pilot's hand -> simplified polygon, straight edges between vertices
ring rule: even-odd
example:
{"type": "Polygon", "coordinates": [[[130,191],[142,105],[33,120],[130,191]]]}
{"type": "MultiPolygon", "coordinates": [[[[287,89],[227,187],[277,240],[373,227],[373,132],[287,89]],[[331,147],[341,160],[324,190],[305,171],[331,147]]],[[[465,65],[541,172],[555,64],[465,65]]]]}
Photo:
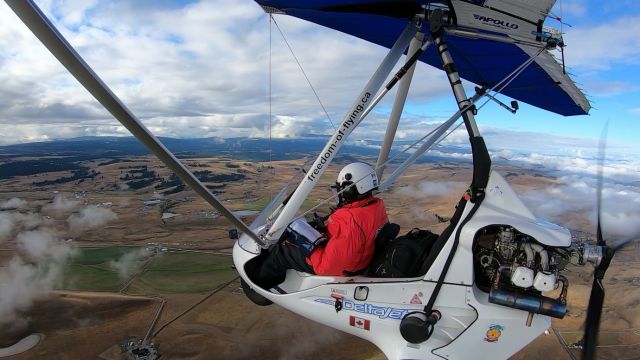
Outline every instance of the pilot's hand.
{"type": "Polygon", "coordinates": [[[325,221],[327,217],[323,217],[319,216],[315,211],[313,214],[313,218],[309,223],[312,227],[319,231],[319,232],[324,233],[326,232],[326,228],[325,221]]]}

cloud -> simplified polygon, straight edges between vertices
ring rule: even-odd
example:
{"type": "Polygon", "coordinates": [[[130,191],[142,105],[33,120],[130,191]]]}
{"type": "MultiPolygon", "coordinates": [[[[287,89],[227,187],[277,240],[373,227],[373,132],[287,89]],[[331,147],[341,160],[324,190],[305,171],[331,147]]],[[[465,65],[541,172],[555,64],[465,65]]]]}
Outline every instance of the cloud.
{"type": "MultiPolygon", "coordinates": [[[[275,26],[271,42],[268,17],[256,3],[230,0],[196,1],[178,6],[163,2],[111,2],[93,1],[49,1],[38,4],[63,34],[100,76],[135,114],[158,135],[179,137],[240,136],[268,136],[269,114],[273,114],[272,136],[284,138],[312,133],[321,134],[333,129],[275,26]],[[269,54],[270,42],[274,51],[269,54]]],[[[128,134],[66,71],[32,35],[4,3],[0,3],[3,26],[0,33],[0,123],[9,135],[0,140],[0,144],[94,135],[123,135],[128,134]]],[[[350,36],[290,17],[277,16],[277,21],[335,124],[342,119],[367,78],[373,73],[387,50],[350,36]],[[348,66],[353,58],[359,58],[357,67],[348,66]]],[[[412,100],[418,102],[441,97],[449,91],[442,72],[420,63],[411,93],[412,100]]],[[[367,121],[362,128],[371,126],[380,132],[378,121],[367,121]]],[[[384,99],[380,108],[390,107],[390,99],[384,99]]]]}
{"type": "Polygon", "coordinates": [[[140,268],[142,264],[141,260],[143,260],[150,256],[150,252],[144,248],[139,248],[139,249],[128,252],[124,254],[116,260],[109,261],[108,266],[112,269],[118,272],[119,277],[123,280],[127,279],[135,272],[140,268]]]}
{"type": "Polygon", "coordinates": [[[594,96],[607,97],[611,97],[629,92],[638,89],[638,85],[630,82],[613,81],[611,82],[590,82],[586,84],[589,94],[594,96]]]}
{"type": "Polygon", "coordinates": [[[89,206],[80,210],[79,213],[75,213],[69,216],[67,220],[71,231],[76,233],[92,229],[103,226],[109,222],[118,218],[116,213],[109,209],[103,207],[89,206]]]}
{"type": "Polygon", "coordinates": [[[27,310],[33,303],[37,299],[45,296],[52,289],[56,279],[59,275],[58,268],[50,268],[42,269],[35,265],[26,263],[19,257],[14,257],[9,262],[7,267],[0,271],[0,324],[10,324],[16,321],[19,316],[19,312],[27,310]]]}
{"type": "Polygon", "coordinates": [[[595,25],[588,25],[566,28],[565,41],[568,45],[565,51],[566,62],[574,67],[596,70],[606,70],[617,64],[621,65],[640,64],[640,46],[637,41],[636,34],[640,33],[640,16],[627,16],[595,25]],[[606,51],[593,51],[594,44],[606,44],[606,51]],[[611,41],[612,36],[616,41],[611,41]]]}
{"type": "Polygon", "coordinates": [[[552,13],[557,16],[562,16],[564,19],[574,17],[572,18],[581,17],[588,13],[584,1],[579,0],[569,1],[563,1],[557,2],[555,6],[552,9],[552,13]]]}
{"type": "Polygon", "coordinates": [[[14,220],[13,220],[11,215],[7,213],[0,213],[0,242],[6,240],[10,237],[13,232],[14,228],[14,220]]]}
{"type": "Polygon", "coordinates": [[[434,211],[418,207],[409,207],[408,210],[410,211],[405,211],[395,216],[393,221],[404,227],[407,223],[411,227],[415,226],[415,224],[420,224],[420,226],[429,226],[434,225],[439,223],[439,220],[434,211]]]}
{"type": "Polygon", "coordinates": [[[16,238],[18,245],[18,250],[24,254],[29,259],[35,260],[37,261],[49,258],[57,262],[64,260],[71,252],[71,248],[67,245],[59,241],[51,229],[43,229],[42,230],[28,231],[20,233],[16,238]]]}
{"type": "Polygon", "coordinates": [[[25,213],[13,212],[0,212],[0,241],[8,240],[16,233],[23,230],[32,230],[44,224],[48,224],[48,221],[39,214],[29,212],[25,213]]]}
{"type": "MultiPolygon", "coordinates": [[[[579,230],[595,233],[597,216],[596,211],[597,187],[595,178],[586,176],[571,175],[558,178],[560,184],[541,189],[530,190],[521,194],[522,199],[531,209],[537,215],[559,223],[563,220],[570,221],[564,226],[575,227],[580,226],[585,221],[590,224],[590,228],[579,230]]],[[[617,238],[639,233],[640,215],[637,210],[640,205],[640,192],[636,186],[609,182],[603,183],[602,202],[602,216],[601,221],[603,232],[606,238],[617,238]]]]}
{"type": "MultiPolygon", "coordinates": [[[[216,27],[232,21],[220,18],[220,14],[238,15],[233,22],[245,18],[240,12],[254,16],[261,13],[258,7],[250,3],[244,5],[228,2],[214,4],[200,3],[199,8],[164,9],[160,6],[142,6],[118,3],[94,2],[72,7],[73,11],[67,11],[68,2],[54,2],[43,4],[43,10],[50,15],[69,39],[88,60],[106,78],[106,82],[120,88],[119,93],[138,115],[147,119],[161,115],[175,117],[211,113],[211,108],[203,104],[211,103],[210,98],[218,100],[235,91],[224,83],[231,81],[229,76],[213,76],[210,82],[201,83],[202,74],[218,67],[216,56],[211,63],[202,60],[203,55],[229,53],[218,46],[207,46],[210,39],[215,38],[224,45],[231,45],[224,29],[216,27]],[[211,96],[207,83],[219,91],[219,96],[211,96]],[[236,11],[218,11],[222,8],[210,9],[218,5],[225,6],[236,11]],[[115,10],[132,16],[112,16],[115,10]],[[149,72],[148,68],[156,68],[158,72],[149,72]],[[182,42],[175,42],[175,38],[184,38],[182,42]],[[188,26],[175,27],[179,23],[188,26]]],[[[48,127],[47,138],[77,136],[89,131],[98,134],[120,133],[119,128],[111,118],[66,72],[33,36],[29,34],[5,4],[1,4],[4,24],[0,42],[8,42],[2,49],[12,49],[12,53],[3,52],[2,62],[5,93],[0,99],[13,99],[2,106],[4,113],[1,119],[12,118],[7,124],[61,123],[70,127],[69,134],[60,133],[64,126],[48,127]]],[[[16,126],[23,129],[22,139],[34,139],[45,135],[36,133],[40,129],[16,126]]],[[[246,89],[253,88],[253,83],[246,82],[246,89]]],[[[248,54],[251,49],[239,46],[248,54]]],[[[234,69],[225,69],[230,74],[234,69]]]]}
{"type": "Polygon", "coordinates": [[[51,204],[48,204],[45,209],[53,211],[57,213],[62,213],[71,211],[77,207],[80,203],[79,201],[67,199],[63,194],[57,194],[54,198],[51,204]]]}
{"type": "MultiPolygon", "coordinates": [[[[588,148],[576,148],[574,149],[565,149],[566,154],[556,155],[550,155],[533,152],[529,153],[523,152],[514,152],[507,150],[496,151],[491,153],[495,161],[506,160],[515,164],[528,168],[537,168],[557,176],[563,176],[568,174],[586,176],[595,176],[599,172],[600,166],[596,153],[598,149],[588,148]]],[[[627,183],[632,183],[638,180],[639,175],[638,171],[640,164],[640,160],[633,155],[627,156],[620,155],[618,156],[608,155],[603,165],[602,169],[606,178],[614,179],[618,182],[627,183]]]]}
{"type": "Polygon", "coordinates": [[[404,187],[398,189],[397,192],[414,198],[423,199],[435,196],[446,196],[452,193],[460,192],[468,187],[467,183],[455,182],[440,183],[427,181],[424,181],[417,184],[404,187]]]}
{"type": "Polygon", "coordinates": [[[65,262],[74,253],[73,249],[57,239],[50,230],[43,229],[38,231],[31,231],[18,234],[17,239],[20,255],[15,255],[0,272],[0,324],[15,325],[20,318],[20,313],[28,309],[35,300],[43,298],[61,281],[65,262]]]}
{"type": "Polygon", "coordinates": [[[65,25],[72,26],[79,26],[83,24],[86,13],[94,8],[98,2],[97,0],[69,0],[65,1],[52,3],[52,11],[65,25]]]}
{"type": "MultiPolygon", "coordinates": [[[[286,138],[331,133],[333,129],[305,78],[274,25],[269,39],[270,22],[263,10],[252,1],[217,0],[212,1],[166,2],[141,1],[127,2],[50,0],[38,3],[68,40],[129,108],[157,135],[175,137],[234,137],[238,136],[286,138]]],[[[4,3],[0,3],[3,27],[0,32],[0,124],[8,135],[0,138],[0,144],[37,141],[84,136],[123,136],[129,133],[85,91],[47,51],[4,3]]],[[[342,33],[287,16],[275,16],[277,24],[283,31],[334,124],[341,122],[354,99],[386,53],[386,49],[342,33]],[[358,66],[349,66],[354,58],[358,58],[358,66]]],[[[637,62],[640,53],[633,34],[640,23],[638,16],[627,16],[595,25],[567,27],[567,63],[583,72],[637,62]],[[591,51],[593,43],[607,43],[607,52],[591,51]],[[613,33],[617,41],[608,41],[613,33]]],[[[446,117],[442,103],[428,109],[421,104],[450,96],[450,89],[442,71],[419,63],[397,136],[402,139],[419,137],[429,130],[428,122],[446,117]]],[[[359,139],[382,138],[392,101],[391,92],[352,135],[359,139]]],[[[637,89],[629,78],[602,80],[582,77],[590,94],[608,96],[637,89]]],[[[584,1],[569,1],[555,6],[554,12],[569,18],[588,15],[584,1]]],[[[446,142],[467,141],[465,132],[455,132],[446,142]]]]}
{"type": "MultiPolygon", "coordinates": [[[[505,130],[483,127],[482,130],[488,143],[493,145],[490,152],[494,163],[506,163],[556,177],[559,184],[540,189],[532,189],[521,194],[522,199],[536,215],[574,229],[582,229],[588,232],[595,232],[597,175],[600,170],[598,145],[597,140],[580,138],[553,136],[546,134],[505,130]],[[584,228],[586,224],[590,224],[588,228],[584,228]]],[[[606,233],[614,239],[637,232],[640,215],[637,210],[640,203],[640,191],[637,186],[640,178],[640,159],[637,149],[611,142],[607,146],[607,156],[602,167],[604,178],[602,223],[606,233]]],[[[420,197],[434,196],[464,189],[465,184],[451,184],[453,189],[444,184],[424,182],[416,186],[400,188],[396,190],[420,197]]],[[[463,151],[455,137],[450,143],[429,152],[430,155],[456,159],[471,159],[470,151],[463,151]]]]}
{"type": "Polygon", "coordinates": [[[1,203],[0,204],[0,209],[11,209],[15,208],[20,209],[24,208],[28,205],[28,201],[18,198],[15,198],[15,197],[1,203]]]}

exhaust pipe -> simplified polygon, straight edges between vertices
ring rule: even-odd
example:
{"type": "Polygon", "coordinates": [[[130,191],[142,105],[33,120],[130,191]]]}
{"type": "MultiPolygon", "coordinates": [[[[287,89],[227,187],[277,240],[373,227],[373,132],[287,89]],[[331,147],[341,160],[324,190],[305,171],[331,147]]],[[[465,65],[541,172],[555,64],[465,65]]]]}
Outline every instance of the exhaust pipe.
{"type": "Polygon", "coordinates": [[[496,275],[494,282],[489,294],[489,302],[495,304],[501,305],[525,311],[549,316],[561,319],[565,316],[567,309],[566,299],[568,287],[568,280],[562,275],[558,276],[558,281],[562,283],[562,291],[557,299],[546,297],[540,294],[531,293],[518,290],[510,289],[500,285],[500,279],[501,275],[499,271],[496,275]]]}

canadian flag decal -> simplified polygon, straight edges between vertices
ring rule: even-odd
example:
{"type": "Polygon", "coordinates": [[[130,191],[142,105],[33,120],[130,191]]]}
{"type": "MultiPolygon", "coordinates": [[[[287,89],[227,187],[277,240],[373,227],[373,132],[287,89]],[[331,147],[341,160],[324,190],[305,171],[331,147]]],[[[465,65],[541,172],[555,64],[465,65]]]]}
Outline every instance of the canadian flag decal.
{"type": "Polygon", "coordinates": [[[370,320],[365,319],[361,318],[351,315],[349,320],[351,326],[363,329],[369,331],[370,329],[370,320]]]}

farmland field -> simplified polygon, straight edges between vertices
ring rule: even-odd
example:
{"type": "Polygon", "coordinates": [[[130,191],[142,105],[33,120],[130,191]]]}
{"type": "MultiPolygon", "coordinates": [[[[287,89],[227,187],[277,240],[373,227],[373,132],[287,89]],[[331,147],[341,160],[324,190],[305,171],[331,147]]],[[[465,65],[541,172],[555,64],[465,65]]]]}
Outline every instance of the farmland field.
{"type": "Polygon", "coordinates": [[[135,278],[127,289],[129,294],[183,293],[208,292],[236,277],[237,273],[232,267],[231,256],[197,253],[163,253],[153,258],[151,262],[140,275],[135,278]]]}
{"type": "Polygon", "coordinates": [[[132,294],[144,295],[164,293],[196,293],[210,291],[234,278],[237,274],[232,267],[232,261],[229,256],[194,252],[185,253],[179,252],[163,252],[148,258],[132,258],[130,265],[131,273],[125,277],[121,276],[113,264],[127,254],[134,253],[139,253],[140,247],[81,248],[66,266],[64,272],[64,282],[60,285],[59,290],[118,292],[124,287],[127,281],[131,282],[124,292],[132,294]]]}

